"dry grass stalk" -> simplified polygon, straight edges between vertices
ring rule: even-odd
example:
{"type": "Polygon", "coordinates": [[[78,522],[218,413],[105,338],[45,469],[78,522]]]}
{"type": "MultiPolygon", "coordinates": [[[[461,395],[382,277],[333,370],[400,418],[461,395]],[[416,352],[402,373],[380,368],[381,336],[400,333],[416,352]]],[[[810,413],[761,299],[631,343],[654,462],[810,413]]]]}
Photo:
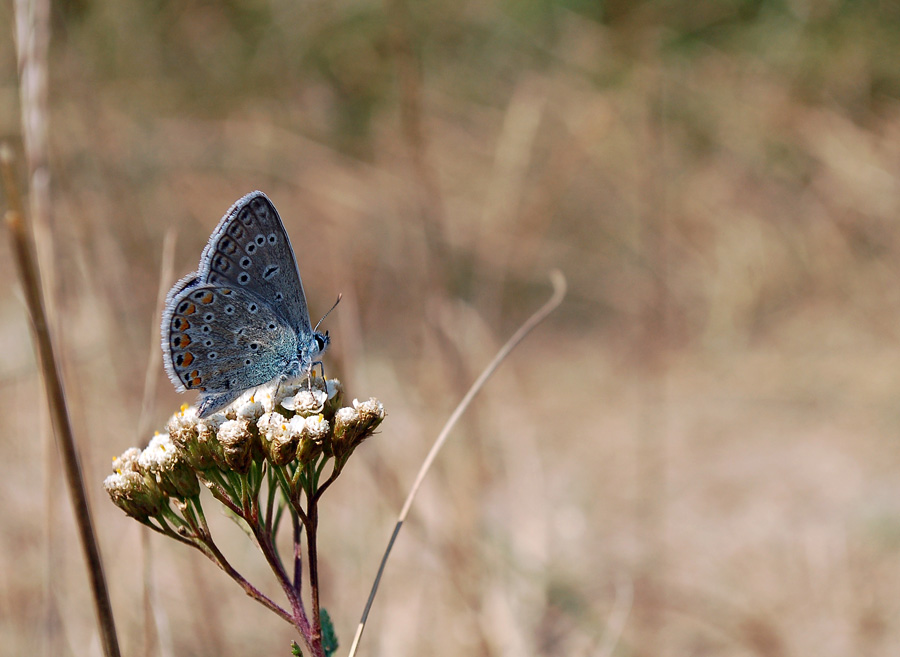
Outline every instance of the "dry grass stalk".
{"type": "Polygon", "coordinates": [[[10,207],[5,216],[11,239],[13,251],[32,323],[33,336],[43,375],[52,423],[62,459],[68,489],[90,578],[104,653],[108,657],[119,657],[119,646],[104,571],[85,488],[77,449],[67,407],[63,385],[50,333],[37,260],[29,237],[14,181],[11,158],[6,153],[2,159],[3,178],[10,207]]]}
{"type": "Polygon", "coordinates": [[[524,323],[520,327],[501,349],[473,384],[447,421],[421,466],[404,504],[383,556],[366,605],[349,652],[349,657],[355,655],[387,561],[400,530],[407,517],[419,489],[437,456],[455,425],[473,400],[500,365],[531,331],[552,313],[561,304],[566,292],[566,279],[560,271],[556,270],[550,273],[554,291],[550,299],[524,323]]]}

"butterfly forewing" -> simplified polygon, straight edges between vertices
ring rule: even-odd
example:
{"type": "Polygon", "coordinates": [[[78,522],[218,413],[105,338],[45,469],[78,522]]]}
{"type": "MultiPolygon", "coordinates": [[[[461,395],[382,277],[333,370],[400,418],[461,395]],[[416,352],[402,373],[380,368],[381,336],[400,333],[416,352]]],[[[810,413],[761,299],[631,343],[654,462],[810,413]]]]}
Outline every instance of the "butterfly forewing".
{"type": "Polygon", "coordinates": [[[163,346],[170,375],[174,374],[185,388],[206,391],[238,391],[262,384],[285,373],[297,354],[297,335],[286,325],[284,319],[253,294],[236,286],[207,285],[195,278],[185,280],[171,292],[164,327],[169,340],[163,346]]]}
{"type": "Polygon", "coordinates": [[[253,192],[240,199],[223,218],[213,233],[201,259],[200,277],[202,282],[217,285],[229,284],[247,292],[268,304],[273,312],[283,318],[284,322],[298,333],[307,334],[311,328],[305,297],[293,251],[282,222],[273,204],[262,192],[253,192]]]}

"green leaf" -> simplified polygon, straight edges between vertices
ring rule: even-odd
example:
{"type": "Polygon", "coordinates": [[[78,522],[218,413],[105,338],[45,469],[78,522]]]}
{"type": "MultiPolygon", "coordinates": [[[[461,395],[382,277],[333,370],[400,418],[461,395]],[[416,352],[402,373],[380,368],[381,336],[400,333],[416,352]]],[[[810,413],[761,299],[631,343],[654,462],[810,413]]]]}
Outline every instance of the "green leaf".
{"type": "Polygon", "coordinates": [[[322,644],[326,657],[331,657],[337,650],[339,646],[338,640],[334,628],[333,624],[327,611],[323,607],[320,611],[320,618],[322,630],[322,644]]]}

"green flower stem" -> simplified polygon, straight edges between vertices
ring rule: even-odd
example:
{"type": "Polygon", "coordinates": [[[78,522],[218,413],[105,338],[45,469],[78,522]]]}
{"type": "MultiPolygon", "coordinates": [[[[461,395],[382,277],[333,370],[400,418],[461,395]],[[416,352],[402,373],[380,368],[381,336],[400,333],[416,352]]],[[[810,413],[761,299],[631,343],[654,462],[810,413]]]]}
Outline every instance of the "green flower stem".
{"type": "Polygon", "coordinates": [[[307,521],[306,515],[300,503],[300,489],[297,484],[302,468],[298,467],[293,474],[291,483],[289,484],[283,472],[281,474],[282,487],[285,492],[285,496],[289,501],[293,510],[297,513],[305,525],[307,521]]]}
{"type": "Polygon", "coordinates": [[[208,473],[198,474],[202,482],[207,486],[214,498],[225,506],[230,510],[237,515],[241,516],[241,509],[235,502],[236,496],[230,494],[228,490],[210,479],[205,479],[208,473]]]}
{"type": "Polygon", "coordinates": [[[328,458],[324,458],[316,465],[315,476],[315,480],[317,487],[321,477],[321,475],[325,467],[329,460],[328,458]]]}
{"type": "Polygon", "coordinates": [[[277,468],[273,467],[268,469],[267,473],[267,501],[265,519],[266,531],[270,536],[275,536],[273,521],[274,519],[274,502],[278,485],[274,471],[277,468]]]}
{"type": "Polygon", "coordinates": [[[295,499],[299,501],[299,491],[305,488],[305,483],[302,476],[303,472],[303,467],[298,466],[295,469],[291,478],[291,485],[289,490],[292,491],[291,495],[291,499],[295,499]]]}
{"type": "Polygon", "coordinates": [[[148,519],[141,523],[153,530],[177,541],[196,548],[194,542],[178,534],[169,527],[162,518],[157,517],[156,519],[162,526],[158,526],[154,524],[148,519]]]}
{"type": "Polygon", "coordinates": [[[236,497],[234,489],[230,481],[223,477],[221,472],[214,468],[198,472],[198,476],[202,479],[214,483],[222,490],[224,494],[232,498],[236,497]]]}
{"type": "Polygon", "coordinates": [[[240,497],[240,493],[242,490],[242,476],[230,470],[224,472],[225,477],[231,482],[232,499],[237,503],[237,501],[240,497]]]}
{"type": "Polygon", "coordinates": [[[264,461],[258,465],[254,463],[252,471],[254,474],[254,483],[252,495],[254,499],[258,498],[262,488],[262,485],[265,480],[267,472],[267,462],[264,461]]]}
{"type": "Polygon", "coordinates": [[[204,531],[198,520],[198,518],[194,511],[190,498],[182,502],[176,502],[184,518],[187,523],[198,537],[202,537],[204,531]]]}
{"type": "Polygon", "coordinates": [[[292,485],[288,478],[288,472],[284,466],[273,466],[271,470],[275,475],[278,484],[282,491],[282,492],[286,499],[290,499],[292,494],[292,485]]]}
{"type": "Polygon", "coordinates": [[[248,480],[248,475],[240,475],[240,484],[242,517],[249,522],[249,518],[253,515],[252,513],[250,491],[250,484],[248,480]]]}
{"type": "Polygon", "coordinates": [[[198,517],[202,534],[201,535],[208,539],[211,543],[212,538],[206,518],[200,502],[199,496],[195,496],[190,501],[196,512],[198,517]]]}
{"type": "Polygon", "coordinates": [[[273,528],[271,533],[272,537],[277,535],[286,505],[282,504],[279,504],[275,511],[275,519],[273,524],[273,528]]]}
{"type": "Polygon", "coordinates": [[[157,517],[157,518],[169,531],[173,531],[180,536],[186,536],[187,538],[191,538],[195,536],[187,536],[189,528],[191,529],[190,523],[180,516],[175,513],[167,503],[157,517]],[[174,527],[174,530],[164,521],[167,516],[174,527]]]}

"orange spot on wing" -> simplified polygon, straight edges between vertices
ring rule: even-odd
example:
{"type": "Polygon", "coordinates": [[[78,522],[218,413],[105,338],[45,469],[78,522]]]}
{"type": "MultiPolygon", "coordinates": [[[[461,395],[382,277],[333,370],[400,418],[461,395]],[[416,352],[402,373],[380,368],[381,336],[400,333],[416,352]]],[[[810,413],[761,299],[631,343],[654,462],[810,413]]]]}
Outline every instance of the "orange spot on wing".
{"type": "Polygon", "coordinates": [[[190,304],[188,308],[185,310],[184,314],[186,315],[190,315],[196,312],[196,307],[194,304],[190,304]]]}
{"type": "Polygon", "coordinates": [[[201,302],[205,304],[209,304],[213,302],[214,297],[212,293],[208,292],[201,298],[201,302]]]}
{"type": "Polygon", "coordinates": [[[194,358],[191,352],[186,352],[183,357],[182,364],[182,365],[186,367],[188,366],[193,362],[194,358]]]}

